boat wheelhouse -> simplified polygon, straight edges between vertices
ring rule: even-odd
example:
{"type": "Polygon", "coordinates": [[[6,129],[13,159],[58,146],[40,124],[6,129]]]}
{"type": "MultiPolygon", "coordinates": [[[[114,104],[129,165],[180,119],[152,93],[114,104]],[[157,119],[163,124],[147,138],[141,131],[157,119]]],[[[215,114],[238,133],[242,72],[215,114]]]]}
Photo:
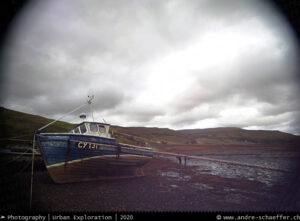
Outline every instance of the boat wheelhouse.
{"type": "Polygon", "coordinates": [[[74,127],[68,132],[70,133],[77,134],[81,134],[98,136],[102,137],[111,138],[111,134],[109,130],[110,130],[110,125],[105,123],[89,122],[82,122],[74,127]]]}

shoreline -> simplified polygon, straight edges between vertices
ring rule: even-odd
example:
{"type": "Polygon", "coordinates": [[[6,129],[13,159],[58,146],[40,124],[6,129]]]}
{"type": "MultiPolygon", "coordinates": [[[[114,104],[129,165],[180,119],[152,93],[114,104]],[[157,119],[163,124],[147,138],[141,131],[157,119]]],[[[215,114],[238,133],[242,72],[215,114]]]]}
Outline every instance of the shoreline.
{"type": "MultiPolygon", "coordinates": [[[[140,178],[109,180],[102,180],[78,183],[56,184],[52,181],[41,160],[35,162],[35,169],[33,179],[33,196],[32,207],[33,211],[150,211],[195,211],[199,212],[218,211],[300,211],[300,192],[298,187],[299,181],[299,169],[292,174],[278,174],[281,172],[272,172],[282,178],[274,181],[271,186],[256,179],[251,180],[244,177],[227,177],[214,171],[207,171],[207,168],[191,165],[186,167],[166,158],[156,157],[143,167],[145,176],[140,178]]],[[[2,209],[7,211],[24,210],[28,209],[30,181],[30,169],[27,168],[20,176],[14,179],[2,179],[1,184],[4,196],[1,201],[2,209]]],[[[18,171],[25,162],[20,162],[20,167],[16,166],[9,171],[1,174],[11,175],[18,171]]],[[[238,173],[241,168],[226,167],[219,165],[223,169],[233,169],[238,173]]],[[[269,147],[264,149],[268,151],[269,147]]]]}

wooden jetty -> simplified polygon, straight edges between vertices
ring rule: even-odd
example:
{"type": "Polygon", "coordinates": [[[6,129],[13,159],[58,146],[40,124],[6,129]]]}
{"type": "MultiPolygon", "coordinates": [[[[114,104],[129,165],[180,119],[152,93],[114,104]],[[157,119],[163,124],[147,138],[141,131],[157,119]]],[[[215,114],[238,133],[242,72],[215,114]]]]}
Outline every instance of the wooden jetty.
{"type": "MultiPolygon", "coordinates": [[[[290,171],[285,169],[272,167],[268,166],[259,165],[233,161],[217,159],[199,156],[189,155],[177,153],[166,152],[154,150],[146,149],[145,152],[149,152],[158,155],[162,155],[176,157],[181,165],[183,162],[186,167],[187,160],[190,159],[195,159],[213,162],[223,163],[228,164],[242,166],[256,168],[271,170],[275,171],[286,172],[292,172],[290,171]]],[[[137,146],[134,145],[122,144],[122,148],[127,149],[133,149],[137,147],[137,146]]]]}

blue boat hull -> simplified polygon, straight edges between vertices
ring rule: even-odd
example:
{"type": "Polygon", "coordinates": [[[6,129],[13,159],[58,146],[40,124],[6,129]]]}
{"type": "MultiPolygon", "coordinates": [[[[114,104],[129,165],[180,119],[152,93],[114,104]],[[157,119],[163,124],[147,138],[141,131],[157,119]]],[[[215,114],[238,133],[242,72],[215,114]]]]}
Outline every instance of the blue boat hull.
{"type": "Polygon", "coordinates": [[[152,158],[153,154],[145,151],[141,148],[137,149],[130,149],[122,148],[119,143],[113,139],[88,135],[63,133],[45,133],[36,135],[39,142],[42,155],[47,169],[54,182],[59,183],[77,182],[100,179],[123,178],[143,176],[142,167],[152,158]]]}

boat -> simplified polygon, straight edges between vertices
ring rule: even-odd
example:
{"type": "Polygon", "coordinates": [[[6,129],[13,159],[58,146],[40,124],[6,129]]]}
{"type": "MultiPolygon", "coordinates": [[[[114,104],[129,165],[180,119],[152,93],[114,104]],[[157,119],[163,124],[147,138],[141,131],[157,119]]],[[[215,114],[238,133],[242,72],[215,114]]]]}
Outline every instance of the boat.
{"type": "Polygon", "coordinates": [[[111,129],[111,125],[107,123],[83,121],[66,133],[41,133],[41,130],[36,131],[35,136],[48,172],[55,183],[63,183],[78,182],[105,179],[114,179],[140,177],[144,176],[143,167],[147,163],[152,159],[153,155],[150,148],[123,144],[118,142],[112,136],[111,129]]]}

